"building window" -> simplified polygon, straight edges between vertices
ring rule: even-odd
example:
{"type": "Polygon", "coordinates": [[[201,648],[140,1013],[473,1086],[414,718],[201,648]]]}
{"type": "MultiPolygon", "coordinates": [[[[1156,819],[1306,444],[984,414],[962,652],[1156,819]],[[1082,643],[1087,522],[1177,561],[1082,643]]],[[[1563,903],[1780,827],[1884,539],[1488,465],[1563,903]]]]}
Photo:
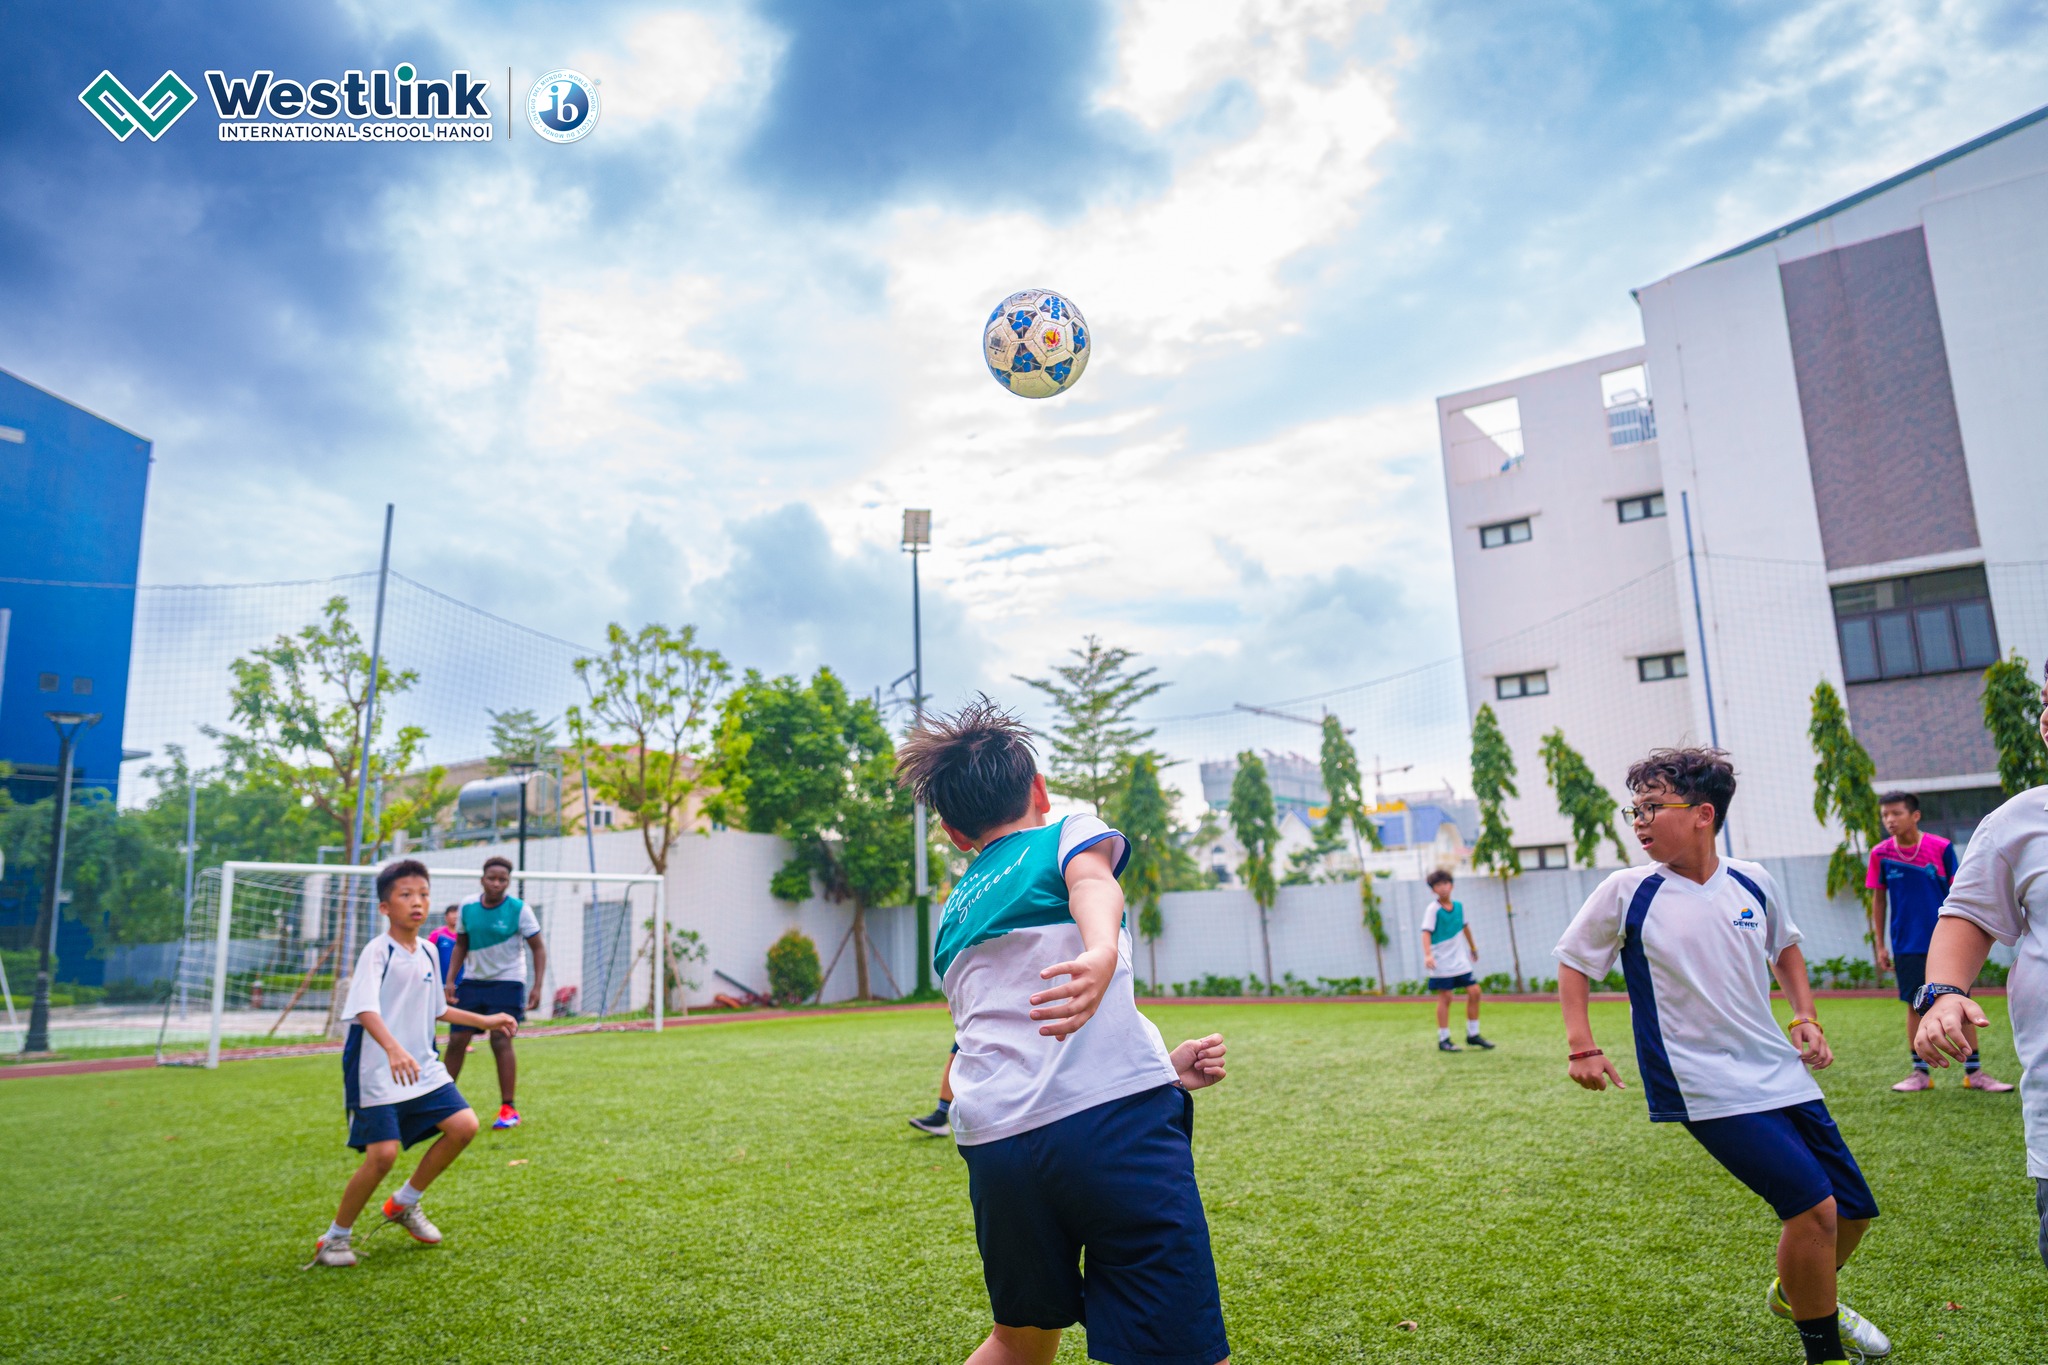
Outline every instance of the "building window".
{"type": "Polygon", "coordinates": [[[1505,700],[1531,696],[1548,695],[1547,670],[1496,676],[1496,699],[1505,700]]]}
{"type": "Polygon", "coordinates": [[[1850,683],[1982,669],[1997,661],[1999,653],[1985,573],[1981,565],[1966,568],[1837,587],[1832,590],[1845,679],[1850,683]]]}
{"type": "Polygon", "coordinates": [[[1638,657],[1639,681],[1646,683],[1687,677],[1686,655],[1682,652],[1638,657]]]}
{"type": "Polygon", "coordinates": [[[60,678],[58,674],[45,672],[38,675],[39,691],[46,693],[54,693],[58,691],[60,686],[60,678]]]}
{"type": "Polygon", "coordinates": [[[1611,447],[1628,447],[1655,439],[1656,433],[1652,404],[1647,395],[1647,379],[1645,367],[1639,364],[1600,375],[1603,400],[1606,412],[1611,447]]]}
{"type": "Polygon", "coordinates": [[[1526,542],[1531,539],[1531,522],[1527,517],[1513,521],[1480,527],[1480,537],[1482,549],[1489,549],[1526,542]]]}
{"type": "Polygon", "coordinates": [[[72,681],[72,692],[77,695],[90,695],[93,690],[93,683],[91,677],[75,676],[72,681]]]}
{"type": "Polygon", "coordinates": [[[1655,518],[1663,518],[1666,514],[1665,495],[1661,492],[1621,499],[1616,503],[1619,522],[1626,523],[1655,518]]]}
{"type": "Polygon", "coordinates": [[[1517,850],[1525,870],[1553,870],[1569,868],[1569,862],[1566,845],[1558,844],[1522,848],[1517,850]]]}

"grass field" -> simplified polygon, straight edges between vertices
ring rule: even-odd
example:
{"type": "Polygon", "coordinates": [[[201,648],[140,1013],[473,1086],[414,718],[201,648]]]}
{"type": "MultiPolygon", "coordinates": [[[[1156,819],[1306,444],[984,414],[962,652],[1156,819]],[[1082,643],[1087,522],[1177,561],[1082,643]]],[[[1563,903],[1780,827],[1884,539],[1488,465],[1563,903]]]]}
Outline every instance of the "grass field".
{"type": "MultiPolygon", "coordinates": [[[[524,1130],[483,1135],[428,1198],[448,1241],[431,1249],[379,1232],[354,1271],[299,1272],[355,1158],[346,1150],[334,1056],[1,1083],[0,1358],[38,1361],[959,1362],[988,1325],[962,1165],[950,1142],[919,1137],[902,1120],[927,1108],[949,1032],[939,1011],[534,1040],[522,1049],[524,1130]]],[[[1231,1042],[1231,1078],[1197,1098],[1196,1151],[1236,1361],[1797,1361],[1792,1329],[1762,1310],[1776,1222],[1675,1126],[1647,1124],[1640,1092],[1585,1094],[1563,1079],[1557,1011],[1537,1004],[1489,1007],[1494,1054],[1437,1055],[1427,1003],[1157,1007],[1149,1010],[1170,1041],[1219,1027],[1231,1042]]],[[[1844,1296],[1893,1335],[1897,1360],[2030,1361],[2048,1357],[2048,1282],[2035,1252],[2017,1098],[1961,1092],[1952,1071],[1932,1095],[1895,1096],[1885,1087],[1903,1072],[1900,1007],[1886,1001],[1822,1002],[1839,1061],[1822,1083],[1886,1211],[1844,1279],[1844,1296]]],[[[1629,1051],[1625,1006],[1595,1005],[1595,1025],[1612,1053],[1629,1051]]],[[[487,1063],[468,1072],[470,1096],[486,1116],[496,1097],[487,1063]]],[[[2017,1077],[2003,1032],[1986,1049],[1993,1068],[2017,1077]]],[[[1077,1330],[1060,1360],[1086,1355],[1077,1330]]]]}

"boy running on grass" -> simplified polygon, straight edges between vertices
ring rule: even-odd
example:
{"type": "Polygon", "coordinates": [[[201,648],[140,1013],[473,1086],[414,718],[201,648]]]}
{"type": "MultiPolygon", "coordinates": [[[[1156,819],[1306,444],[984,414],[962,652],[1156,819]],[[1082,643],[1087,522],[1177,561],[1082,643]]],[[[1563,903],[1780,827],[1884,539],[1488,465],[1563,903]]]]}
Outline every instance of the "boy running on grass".
{"type": "Polygon", "coordinates": [[[343,1053],[345,1102],[350,1121],[348,1145],[365,1157],[348,1182],[331,1226],[317,1241],[313,1264],[346,1268],[358,1262],[350,1241],[355,1220],[393,1165],[402,1144],[407,1149],[437,1131],[440,1135],[406,1183],[381,1208],[385,1223],[396,1223],[418,1242],[437,1245],[442,1235],[418,1207],[423,1191],[458,1157],[478,1130],[478,1120],[444,1068],[434,1047],[436,1020],[442,1018],[480,1030],[515,1032],[518,1023],[507,1014],[480,1016],[446,1006],[436,951],[418,936],[430,909],[430,884],[425,866],[409,858],[384,867],[375,880],[380,910],[390,923],[361,950],[341,1018],[350,1025],[343,1053]]]}
{"type": "MultiPolygon", "coordinates": [[[[1926,1091],[1934,1087],[1928,1063],[1913,1049],[1921,1018],[1914,1003],[1927,978],[1929,944],[1959,863],[1952,843],[1939,836],[1920,832],[1921,806],[1914,792],[1889,791],[1880,798],[1880,814],[1888,836],[1872,849],[1865,885],[1871,892],[1870,924],[1878,971],[1895,971],[1898,997],[1906,1006],[1911,1072],[1891,1089],[1902,1092],[1926,1091]],[[1891,931],[1887,950],[1887,921],[1891,931]]],[[[1974,1051],[1965,1061],[1965,1088],[1994,1092],[2008,1092],[2014,1087],[1983,1072],[1979,1056],[1974,1051]]]]}
{"type": "MultiPolygon", "coordinates": [[[[514,870],[510,859],[493,855],[482,865],[480,898],[460,908],[457,936],[445,987],[448,1001],[465,1012],[507,1014],[522,1023],[528,1010],[538,1010],[548,957],[537,916],[522,900],[508,894],[514,870]],[[532,982],[527,981],[527,952],[532,954],[532,982]]],[[[495,1131],[514,1128],[522,1122],[515,1100],[517,1065],[511,1032],[493,1034],[491,1042],[502,1103],[492,1126],[495,1131]]],[[[451,1078],[459,1078],[474,1030],[459,1025],[451,1027],[448,1068],[451,1078]]]]}
{"type": "Polygon", "coordinates": [[[1623,1083],[1595,1042],[1587,1014],[1590,982],[1606,975],[1619,956],[1628,988],[1638,1064],[1653,1122],[1679,1122],[1718,1162],[1771,1205],[1782,1221],[1775,1278],[1766,1294],[1771,1312],[1794,1320],[1809,1362],[1846,1360],[1845,1336],[1868,1358],[1890,1353],[1887,1336],[1837,1300],[1837,1270],[1848,1260],[1879,1208],[1805,1066],[1822,1070],[1833,1058],[1816,1017],[1800,938],[1768,873],[1757,863],[1717,857],[1714,844],[1736,790],[1735,770],[1719,749],[1656,750],[1626,775],[1636,803],[1625,812],[1652,864],[1616,870],[1589,898],[1556,948],[1571,1079],[1591,1091],[1623,1083]],[[1788,1042],[1771,1013],[1769,981],[1774,971],[1794,1011],[1788,1042]]]}
{"type": "Polygon", "coordinates": [[[1438,868],[1425,879],[1437,898],[1423,916],[1421,926],[1423,961],[1428,977],[1428,990],[1437,994],[1438,1049],[1444,1053],[1464,1050],[1450,1040],[1449,1015],[1453,991],[1466,990],[1466,1032],[1468,1045],[1490,1051],[1496,1046],[1481,1036],[1479,1018],[1483,992],[1474,975],[1478,952],[1461,903],[1452,899],[1454,879],[1450,872],[1438,868]]]}
{"type": "Polygon", "coordinates": [[[1212,1365],[1229,1357],[1208,1231],[1192,1168],[1192,1091],[1223,1079],[1225,1043],[1215,1034],[1166,1050],[1156,1027],[1136,1010],[1123,895],[1115,879],[1130,851],[1124,837],[1093,816],[1071,816],[1048,826],[1049,799],[1023,724],[983,697],[951,717],[925,721],[898,751],[898,778],[934,809],[956,847],[979,854],[947,899],[934,941],[934,961],[956,1028],[951,1124],[969,1174],[977,1237],[995,1324],[969,1365],[1049,1365],[1067,1325],[1086,1323],[1090,1358],[1118,1365],[1212,1365]]]}

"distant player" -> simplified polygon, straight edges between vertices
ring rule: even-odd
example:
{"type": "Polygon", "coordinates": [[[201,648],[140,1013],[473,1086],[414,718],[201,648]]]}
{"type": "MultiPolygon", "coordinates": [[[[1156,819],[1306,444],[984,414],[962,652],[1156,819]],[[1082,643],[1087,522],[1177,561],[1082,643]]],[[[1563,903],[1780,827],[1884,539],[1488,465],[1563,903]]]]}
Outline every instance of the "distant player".
{"type": "Polygon", "coordinates": [[[443,1237],[418,1206],[425,1190],[459,1156],[478,1130],[478,1120],[445,1069],[434,1046],[436,1019],[476,1029],[512,1034],[518,1023],[507,1014],[479,1015],[447,1007],[436,953],[418,939],[431,905],[427,870],[417,861],[403,860],[383,867],[375,880],[380,909],[389,925],[363,948],[355,968],[342,1017],[349,1026],[342,1059],[350,1147],[365,1157],[348,1182],[331,1226],[317,1241],[313,1264],[349,1268],[358,1262],[350,1240],[356,1219],[394,1163],[401,1147],[409,1148],[437,1131],[440,1135],[403,1186],[381,1206],[385,1222],[399,1225],[418,1242],[437,1245],[443,1237]]]}
{"type": "Polygon", "coordinates": [[[460,905],[449,905],[444,910],[444,922],[428,934],[428,940],[436,949],[444,982],[454,982],[451,970],[453,949],[460,931],[460,905]]]}
{"type": "MultiPolygon", "coordinates": [[[[538,1009],[548,959],[537,916],[519,898],[508,895],[514,869],[509,859],[493,855],[482,867],[480,898],[460,907],[459,930],[449,969],[448,1001],[466,1011],[507,1014],[523,1022],[527,1011],[538,1009]],[[532,956],[531,984],[527,976],[527,952],[532,956]]],[[[522,1120],[516,1106],[517,1063],[511,1033],[494,1033],[491,1040],[502,1104],[491,1126],[499,1131],[519,1126],[522,1120]]],[[[474,1029],[451,1027],[448,1066],[451,1077],[460,1076],[474,1029]]]]}
{"type": "Polygon", "coordinates": [[[1211,1365],[1229,1357],[1208,1230],[1192,1168],[1192,1091],[1223,1079],[1225,1047],[1220,1034],[1186,1042],[1168,1053],[1156,1028],[1136,1010],[1124,898],[1115,878],[1129,854],[1125,838],[1091,815],[1045,823],[1050,803],[1023,725],[983,697],[952,717],[924,721],[899,748],[898,777],[936,811],[956,848],[979,853],[947,898],[934,943],[934,966],[950,1005],[959,1050],[951,1065],[953,1132],[968,1169],[977,1238],[995,1325],[969,1365],[1049,1365],[1066,1326],[1085,1320],[1090,1358],[1125,1365],[1211,1365]]]}
{"type": "Polygon", "coordinates": [[[1452,899],[1454,879],[1450,872],[1438,868],[1425,879],[1437,898],[1424,914],[1421,925],[1424,970],[1428,973],[1428,990],[1437,994],[1438,1049],[1444,1053],[1464,1050],[1451,1040],[1449,1021],[1453,991],[1466,991],[1466,1033],[1468,1045],[1487,1050],[1496,1047],[1480,1033],[1481,988],[1473,973],[1479,954],[1461,903],[1452,899]]]}
{"type": "MultiPolygon", "coordinates": [[[[1891,1088],[1902,1093],[1929,1090],[1933,1085],[1928,1063],[1913,1049],[1921,1018],[1914,1003],[1925,982],[1929,942],[1957,871],[1958,857],[1950,840],[1920,831],[1921,805],[1915,793],[1891,790],[1880,798],[1880,812],[1888,837],[1872,848],[1865,885],[1871,892],[1870,922],[1877,969],[1895,972],[1899,999],[1906,1003],[1911,1073],[1891,1088]]],[[[2010,1092],[2014,1087],[1981,1071],[1981,1060],[1974,1051],[1965,1062],[1964,1087],[1993,1092],[2010,1092]]]]}
{"type": "Polygon", "coordinates": [[[1806,1067],[1824,1069],[1833,1059],[1815,1011],[1799,934],[1767,872],[1759,864],[1716,856],[1715,840],[1736,791],[1735,771],[1719,749],[1658,750],[1628,771],[1633,829],[1652,864],[1616,870],[1588,899],[1556,948],[1571,1079],[1589,1090],[1622,1085],[1619,1073],[1594,1042],[1588,1012],[1589,985],[1621,962],[1629,993],[1638,1064],[1653,1122],[1678,1122],[1724,1167],[1771,1205],[1782,1222],[1775,1278],[1765,1296],[1771,1312],[1794,1320],[1809,1362],[1845,1361],[1844,1337],[1869,1358],[1891,1350],[1887,1336],[1837,1299],[1837,1277],[1879,1209],[1806,1067]],[[1789,1042],[1775,1024],[1768,994],[1774,972],[1794,1012],[1789,1042]]]}

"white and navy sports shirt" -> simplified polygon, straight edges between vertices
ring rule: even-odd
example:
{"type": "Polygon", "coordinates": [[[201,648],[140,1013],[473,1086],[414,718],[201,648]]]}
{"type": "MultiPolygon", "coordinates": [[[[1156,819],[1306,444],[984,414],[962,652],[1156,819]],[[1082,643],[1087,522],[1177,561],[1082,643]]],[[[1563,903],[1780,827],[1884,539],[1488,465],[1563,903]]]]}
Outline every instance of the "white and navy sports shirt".
{"type": "Polygon", "coordinates": [[[1065,981],[1040,979],[1043,968],[1078,957],[1085,946],[1070,909],[1064,873],[1073,856],[1101,844],[1111,850],[1113,869],[1120,874],[1129,855],[1127,840],[1093,815],[1076,815],[1046,826],[1015,831],[987,844],[950,893],[934,937],[934,966],[952,1011],[958,1047],[950,1076],[955,1098],[950,1114],[956,1143],[971,1146],[1015,1136],[1100,1104],[1175,1082],[1176,1077],[1158,1029],[1136,1009],[1130,935],[1119,929],[1117,967],[1094,1016],[1065,1040],[1040,1034],[1041,1022],[1030,1019],[1030,995],[1065,981]]]}
{"type": "Polygon", "coordinates": [[[435,1024],[447,1008],[436,947],[421,938],[410,952],[386,933],[379,933],[362,949],[352,978],[341,1019],[350,1027],[343,1051],[345,1105],[349,1112],[423,1096],[451,1082],[435,1046],[435,1024]],[[376,1012],[397,1041],[419,1064],[419,1079],[403,1086],[392,1077],[388,1055],[362,1028],[358,1017],[367,1010],[376,1012]]]}
{"type": "Polygon", "coordinates": [[[1619,957],[1627,985],[1640,1072],[1652,1122],[1703,1120],[1766,1111],[1821,1098],[1821,1091],[1770,1010],[1770,963],[1801,939],[1769,874],[1757,863],[1724,858],[1703,885],[1654,864],[1617,870],[1585,902],[1554,951],[1558,960],[1596,980],[1606,975],[1619,957]]]}

